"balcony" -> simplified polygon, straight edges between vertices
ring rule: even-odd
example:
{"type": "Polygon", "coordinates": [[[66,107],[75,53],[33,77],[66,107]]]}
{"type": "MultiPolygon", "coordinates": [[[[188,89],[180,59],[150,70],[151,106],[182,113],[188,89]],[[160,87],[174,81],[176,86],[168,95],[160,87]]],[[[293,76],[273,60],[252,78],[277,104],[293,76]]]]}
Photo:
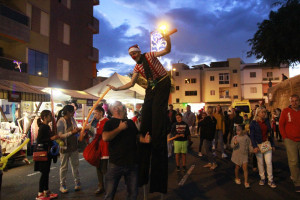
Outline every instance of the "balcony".
{"type": "Polygon", "coordinates": [[[97,48],[91,47],[91,54],[87,57],[92,61],[98,63],[99,59],[99,50],[97,48]]]}
{"type": "Polygon", "coordinates": [[[222,99],[231,99],[231,96],[225,95],[220,95],[219,98],[222,99]]]}
{"type": "Polygon", "coordinates": [[[100,4],[100,0],[93,0],[93,5],[96,6],[94,5],[99,5],[100,4]]]}
{"type": "Polygon", "coordinates": [[[25,15],[6,6],[2,4],[0,4],[0,34],[9,39],[22,42],[29,42],[30,38],[29,18],[25,15]]]}
{"type": "Polygon", "coordinates": [[[278,77],[273,77],[275,78],[271,77],[265,77],[264,76],[263,81],[267,81],[272,80],[270,81],[276,80],[274,81],[278,81],[281,79],[278,77]]]}
{"type": "Polygon", "coordinates": [[[4,57],[0,57],[0,68],[8,70],[21,72],[23,73],[27,73],[27,63],[23,63],[18,66],[13,59],[6,58],[4,57]]]}
{"type": "Polygon", "coordinates": [[[94,17],[93,16],[92,22],[88,24],[88,26],[93,32],[93,34],[98,34],[99,32],[99,20],[94,17]]]}

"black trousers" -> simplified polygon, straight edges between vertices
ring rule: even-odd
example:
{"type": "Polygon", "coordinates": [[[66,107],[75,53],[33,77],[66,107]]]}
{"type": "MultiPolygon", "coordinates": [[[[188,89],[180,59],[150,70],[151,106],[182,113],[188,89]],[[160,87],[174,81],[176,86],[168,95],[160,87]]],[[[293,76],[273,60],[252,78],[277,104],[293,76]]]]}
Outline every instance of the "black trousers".
{"type": "Polygon", "coordinates": [[[149,170],[151,164],[150,183],[150,192],[156,192],[165,193],[167,192],[168,174],[168,167],[167,134],[167,109],[168,101],[170,90],[171,83],[169,77],[167,77],[158,83],[154,89],[148,87],[146,90],[146,94],[144,102],[142,109],[142,119],[140,132],[144,135],[148,132],[150,133],[152,139],[150,144],[139,144],[139,186],[147,184],[149,179],[149,170]]]}
{"type": "Polygon", "coordinates": [[[41,175],[39,183],[39,192],[41,192],[49,190],[49,178],[51,162],[51,159],[47,161],[46,160],[43,167],[45,168],[41,170],[40,169],[41,175]]]}
{"type": "Polygon", "coordinates": [[[2,183],[2,179],[3,173],[0,173],[0,190],[1,192],[2,183]]]}

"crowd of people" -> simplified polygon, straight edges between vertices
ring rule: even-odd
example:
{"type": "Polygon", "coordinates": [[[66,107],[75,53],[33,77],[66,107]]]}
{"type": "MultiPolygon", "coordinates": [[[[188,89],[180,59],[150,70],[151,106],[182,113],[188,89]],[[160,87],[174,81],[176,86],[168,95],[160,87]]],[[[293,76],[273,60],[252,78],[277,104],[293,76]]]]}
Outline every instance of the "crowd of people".
{"type": "Polygon", "coordinates": [[[198,152],[198,156],[202,157],[204,151],[209,162],[204,167],[214,170],[218,167],[216,160],[217,152],[220,152],[220,157],[223,159],[228,157],[223,149],[231,148],[232,153],[231,160],[235,165],[235,184],[241,184],[241,180],[239,177],[239,170],[241,166],[244,173],[244,184],[245,188],[251,188],[248,179],[248,162],[252,160],[252,167],[253,171],[258,171],[260,178],[259,185],[263,185],[267,184],[272,188],[277,188],[273,176],[272,155],[275,150],[275,141],[280,142],[284,141],[287,153],[291,176],[294,183],[296,192],[300,192],[300,173],[299,169],[300,157],[300,107],[298,95],[292,95],[290,98],[291,105],[281,112],[281,108],[276,108],[273,112],[269,112],[264,105],[257,105],[252,109],[251,117],[246,114],[242,115],[239,111],[232,107],[229,111],[222,111],[222,107],[218,105],[214,108],[209,106],[206,110],[202,109],[196,115],[190,111],[190,105],[187,106],[187,111],[182,115],[179,109],[173,111],[173,105],[169,105],[168,115],[171,126],[168,142],[168,154],[170,158],[174,152],[176,160],[177,170],[179,172],[181,163],[184,171],[186,171],[186,153],[188,149],[188,142],[192,134],[199,136],[200,140],[198,152]],[[182,161],[180,162],[180,156],[182,161]]]}

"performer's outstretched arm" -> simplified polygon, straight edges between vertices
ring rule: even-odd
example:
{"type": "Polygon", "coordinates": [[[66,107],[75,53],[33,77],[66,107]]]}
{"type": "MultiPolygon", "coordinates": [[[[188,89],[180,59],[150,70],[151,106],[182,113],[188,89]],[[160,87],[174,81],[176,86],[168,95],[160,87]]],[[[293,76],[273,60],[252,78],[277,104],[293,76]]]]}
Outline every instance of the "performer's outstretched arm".
{"type": "Polygon", "coordinates": [[[107,86],[111,88],[112,90],[116,91],[121,90],[125,90],[130,88],[134,86],[137,81],[138,77],[138,73],[133,73],[131,80],[131,81],[124,85],[116,88],[116,87],[113,86],[108,84],[107,86]]]}
{"type": "Polygon", "coordinates": [[[171,45],[170,36],[166,35],[167,36],[162,37],[166,40],[167,44],[164,50],[160,51],[155,53],[155,56],[158,57],[163,56],[171,52],[171,45]]]}

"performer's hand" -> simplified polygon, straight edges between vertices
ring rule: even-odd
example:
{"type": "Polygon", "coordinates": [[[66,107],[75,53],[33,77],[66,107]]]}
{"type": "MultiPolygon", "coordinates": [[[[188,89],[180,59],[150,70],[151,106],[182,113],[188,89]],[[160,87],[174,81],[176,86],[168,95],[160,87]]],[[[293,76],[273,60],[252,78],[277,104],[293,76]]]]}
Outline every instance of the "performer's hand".
{"type": "Polygon", "coordinates": [[[127,121],[123,121],[125,122],[120,121],[119,127],[122,131],[123,130],[127,129],[128,125],[127,127],[127,121]]]}
{"type": "Polygon", "coordinates": [[[254,153],[258,153],[259,149],[258,147],[254,148],[253,151],[254,153]]]}
{"type": "Polygon", "coordinates": [[[51,140],[55,140],[59,139],[59,136],[57,135],[55,135],[51,137],[51,140]]]}
{"type": "Polygon", "coordinates": [[[112,90],[117,91],[119,90],[115,87],[109,84],[106,85],[112,89],[112,90]]]}
{"type": "Polygon", "coordinates": [[[146,143],[150,143],[151,141],[151,137],[149,133],[150,132],[147,132],[144,138],[144,142],[146,143]]]}

